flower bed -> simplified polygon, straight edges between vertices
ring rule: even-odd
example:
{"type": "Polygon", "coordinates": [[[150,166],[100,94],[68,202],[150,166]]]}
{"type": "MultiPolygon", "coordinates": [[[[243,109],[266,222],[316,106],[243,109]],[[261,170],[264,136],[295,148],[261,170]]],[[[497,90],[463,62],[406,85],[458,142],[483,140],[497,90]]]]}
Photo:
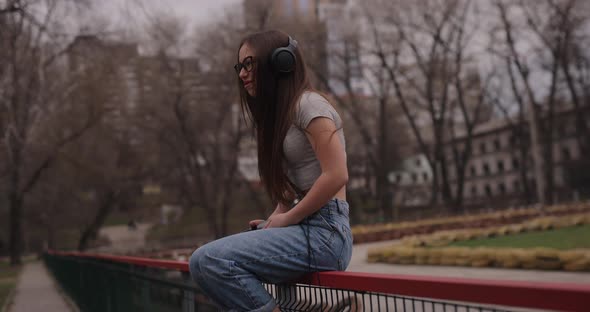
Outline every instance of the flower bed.
{"type": "Polygon", "coordinates": [[[460,266],[483,267],[520,268],[527,269],[545,269],[575,271],[590,271],[590,249],[559,250],[547,248],[532,248],[528,249],[514,248],[495,248],[479,247],[475,248],[459,247],[447,247],[450,243],[458,241],[536,231],[540,231],[580,225],[590,224],[590,213],[558,217],[541,217],[521,224],[484,229],[475,229],[440,232],[435,234],[411,237],[402,240],[401,244],[379,249],[370,250],[368,256],[369,262],[381,262],[397,264],[447,265],[460,266]]]}
{"type": "Polygon", "coordinates": [[[420,221],[382,224],[362,225],[353,227],[352,231],[354,238],[354,243],[362,243],[398,239],[408,236],[433,233],[440,231],[459,229],[479,228],[515,224],[519,223],[539,217],[543,215],[548,216],[562,216],[590,212],[590,202],[579,202],[575,203],[556,205],[547,207],[542,211],[534,207],[515,209],[511,209],[503,211],[483,214],[422,220],[420,221]]]}

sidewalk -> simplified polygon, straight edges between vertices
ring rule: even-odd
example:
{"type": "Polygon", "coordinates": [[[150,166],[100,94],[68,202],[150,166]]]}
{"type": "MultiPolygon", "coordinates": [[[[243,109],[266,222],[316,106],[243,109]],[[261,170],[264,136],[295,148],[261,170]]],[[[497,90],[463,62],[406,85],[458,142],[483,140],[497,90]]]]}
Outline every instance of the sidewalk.
{"type": "Polygon", "coordinates": [[[352,272],[378,273],[393,274],[418,275],[448,277],[486,279],[522,281],[555,282],[577,283],[590,284],[590,272],[543,271],[539,270],[508,269],[494,268],[479,268],[452,266],[403,265],[388,264],[380,263],[367,263],[367,253],[369,249],[392,245],[397,243],[397,241],[387,241],[385,242],[379,242],[354,245],[352,259],[347,271],[352,272]]]}
{"type": "Polygon", "coordinates": [[[18,281],[14,298],[13,303],[8,310],[10,312],[29,312],[33,311],[56,312],[63,312],[72,311],[59,293],[52,278],[41,261],[36,261],[25,265],[18,281]]]}

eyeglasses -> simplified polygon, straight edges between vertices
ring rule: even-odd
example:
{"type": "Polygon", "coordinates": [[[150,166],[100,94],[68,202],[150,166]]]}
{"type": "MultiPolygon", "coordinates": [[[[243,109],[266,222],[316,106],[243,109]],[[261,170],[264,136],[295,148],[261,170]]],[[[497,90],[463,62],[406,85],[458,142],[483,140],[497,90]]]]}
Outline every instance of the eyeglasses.
{"type": "Polygon", "coordinates": [[[234,65],[234,68],[237,74],[239,75],[243,67],[247,72],[251,72],[253,68],[253,63],[254,65],[255,61],[252,56],[247,56],[242,63],[238,63],[234,65]]]}

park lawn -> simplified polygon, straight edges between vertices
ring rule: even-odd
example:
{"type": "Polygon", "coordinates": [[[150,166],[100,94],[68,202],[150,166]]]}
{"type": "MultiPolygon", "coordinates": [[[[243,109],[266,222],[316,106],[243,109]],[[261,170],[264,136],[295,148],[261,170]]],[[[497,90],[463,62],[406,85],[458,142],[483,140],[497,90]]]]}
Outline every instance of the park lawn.
{"type": "Polygon", "coordinates": [[[590,248],[590,225],[583,225],[543,231],[539,231],[508,235],[491,238],[486,238],[455,242],[449,245],[453,247],[479,247],[502,248],[528,248],[543,247],[563,250],[579,248],[590,248]]]}
{"type": "Polygon", "coordinates": [[[21,267],[12,267],[5,261],[0,261],[0,309],[4,305],[8,295],[11,291],[16,285],[18,275],[21,267]]]}

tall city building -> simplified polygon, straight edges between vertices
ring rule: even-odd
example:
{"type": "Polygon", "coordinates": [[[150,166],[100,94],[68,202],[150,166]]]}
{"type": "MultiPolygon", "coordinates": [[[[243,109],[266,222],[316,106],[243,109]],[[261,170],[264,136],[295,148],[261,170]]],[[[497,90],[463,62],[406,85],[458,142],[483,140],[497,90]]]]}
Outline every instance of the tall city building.
{"type": "Polygon", "coordinates": [[[162,54],[150,55],[141,55],[137,44],[112,41],[99,38],[95,36],[81,35],[73,41],[67,50],[67,59],[69,70],[81,74],[84,79],[94,79],[95,91],[100,93],[100,100],[113,111],[105,121],[118,130],[119,134],[127,137],[131,143],[136,141],[139,130],[129,121],[133,119],[140,105],[145,106],[161,104],[176,98],[171,93],[183,94],[177,98],[187,105],[196,105],[200,95],[203,77],[197,60],[192,58],[184,58],[167,56],[162,54]],[[89,70],[82,75],[85,69],[89,70]]]}

